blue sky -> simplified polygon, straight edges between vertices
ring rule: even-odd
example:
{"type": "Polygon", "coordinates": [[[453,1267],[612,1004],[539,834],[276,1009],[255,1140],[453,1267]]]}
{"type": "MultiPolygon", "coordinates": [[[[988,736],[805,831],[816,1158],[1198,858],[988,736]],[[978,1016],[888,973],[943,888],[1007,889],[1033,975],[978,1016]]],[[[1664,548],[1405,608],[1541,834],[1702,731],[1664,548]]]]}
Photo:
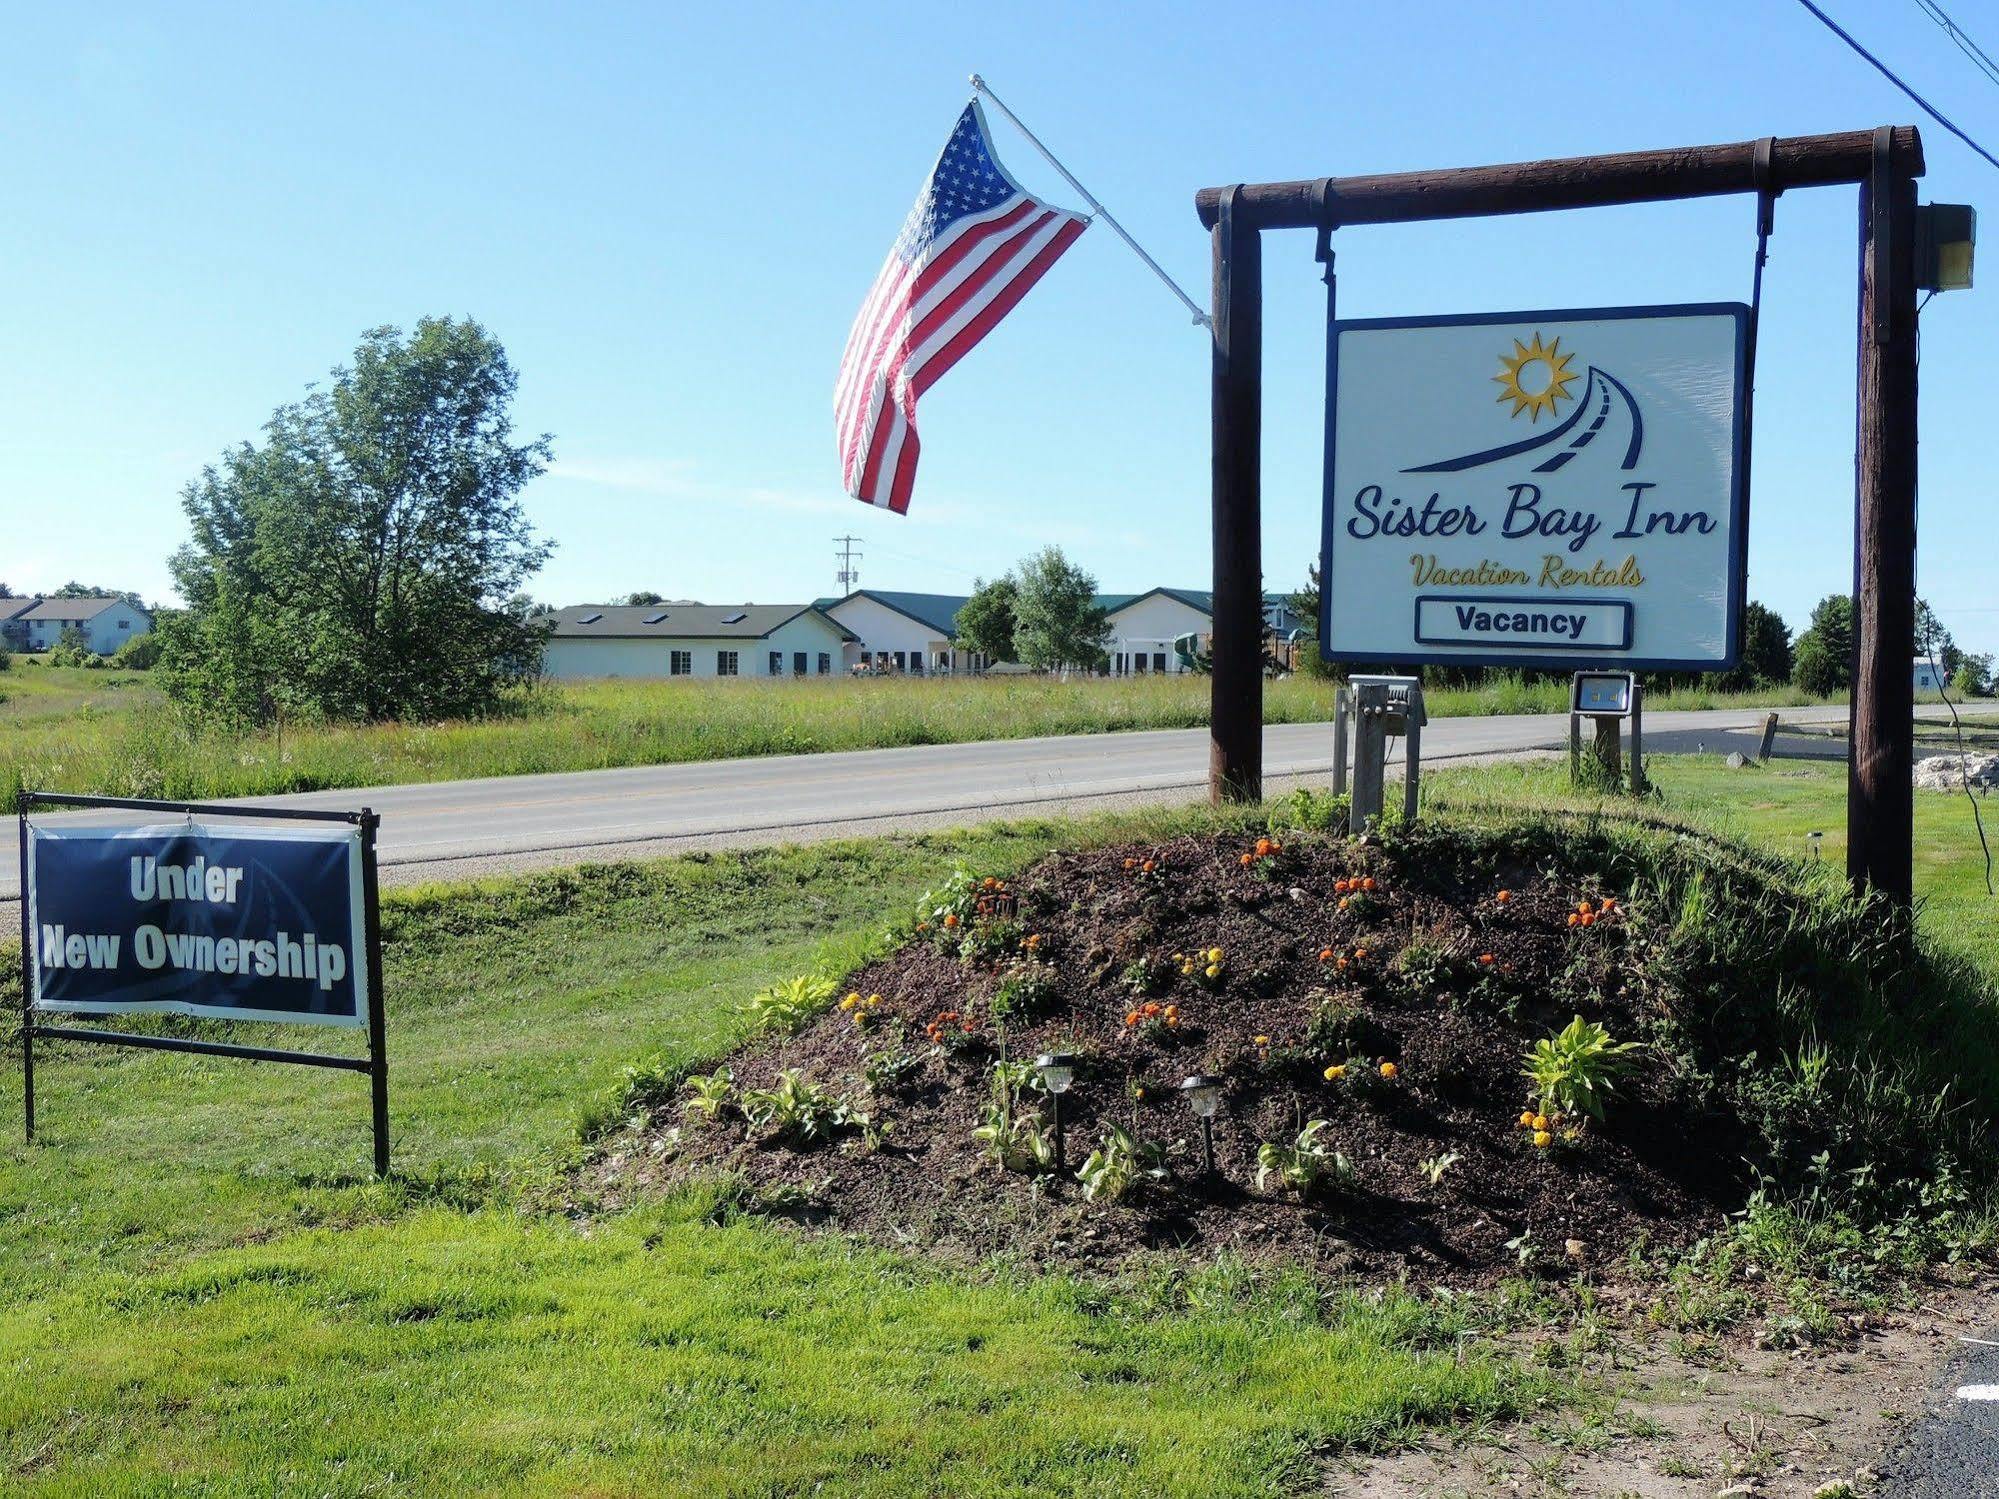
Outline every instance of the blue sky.
{"type": "MultiPolygon", "coordinates": [[[[441,313],[476,316],[505,343],[520,373],[519,427],[554,434],[557,462],[525,500],[558,549],[533,591],[562,604],[643,588],[712,601],[789,601],[833,591],[833,535],[861,535],[865,585],[955,591],[1053,540],[1114,589],[1208,582],[1208,355],[1203,335],[1110,233],[1094,228],[1000,330],[927,396],[914,513],[902,521],[843,498],[830,437],[830,387],[849,320],[979,70],[1201,301],[1208,249],[1190,202],[1200,185],[1521,159],[1918,121],[1917,110],[1789,0],[1542,7],[1435,5],[880,7],[112,6],[15,11],[0,72],[6,223],[0,231],[0,578],[23,590],[80,578],[165,596],[181,484],[348,354],[363,328],[441,313]]],[[[1748,298],[1754,208],[1747,198],[1342,233],[1341,311],[1354,316],[1748,298]]],[[[1850,584],[1856,211],[1849,189],[1784,198],[1765,287],[1750,587],[1798,626],[1813,600],[1850,584]]],[[[1967,646],[1999,651],[1993,460],[1999,300],[1990,289],[1937,297],[1923,317],[1921,586],[1967,646]]],[[[1318,541],[1324,330],[1309,234],[1267,244],[1265,566],[1272,587],[1301,581],[1318,541]]],[[[1986,144],[1999,147],[1999,92],[1904,0],[1830,0],[1829,8],[1986,144]]],[[[1999,173],[1929,126],[1925,198],[1993,206],[1999,173]]],[[[1070,198],[1023,140],[996,124],[1002,158],[1056,202],[1070,198]]],[[[1999,4],[1957,0],[1952,12],[1990,51],[1999,43],[1999,4]]]]}

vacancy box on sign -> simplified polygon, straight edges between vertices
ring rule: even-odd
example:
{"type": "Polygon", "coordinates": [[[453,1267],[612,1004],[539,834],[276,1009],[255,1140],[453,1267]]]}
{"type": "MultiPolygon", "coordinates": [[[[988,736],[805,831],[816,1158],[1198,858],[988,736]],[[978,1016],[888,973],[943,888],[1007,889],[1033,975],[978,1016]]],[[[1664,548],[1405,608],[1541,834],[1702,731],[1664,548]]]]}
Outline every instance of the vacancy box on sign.
{"type": "Polygon", "coordinates": [[[1633,605],[1623,600],[1563,600],[1544,597],[1422,596],[1416,600],[1415,637],[1420,645],[1506,646],[1514,648],[1564,650],[1628,650],[1632,639],[1633,605]]]}

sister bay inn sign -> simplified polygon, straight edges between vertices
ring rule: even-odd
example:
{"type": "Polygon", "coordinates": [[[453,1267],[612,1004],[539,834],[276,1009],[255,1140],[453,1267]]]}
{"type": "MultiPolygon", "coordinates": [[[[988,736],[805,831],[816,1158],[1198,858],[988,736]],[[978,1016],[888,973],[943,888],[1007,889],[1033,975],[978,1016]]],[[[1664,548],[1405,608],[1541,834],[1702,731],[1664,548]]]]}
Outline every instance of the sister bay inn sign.
{"type": "Polygon", "coordinates": [[[1731,304],[1335,321],[1329,343],[1321,639],[1327,657],[1344,662],[1541,666],[1604,664],[1655,670],[1725,669],[1736,662],[1742,601],[1746,492],[1743,464],[1747,306],[1731,304]]]}
{"type": "Polygon", "coordinates": [[[1322,647],[1334,662],[1510,662],[1560,668],[1719,668],[1737,657],[1757,295],[1779,195],[1799,189],[1858,186],[1859,264],[1854,592],[1857,612],[1848,801],[1848,875],[1906,907],[1912,896],[1913,685],[1907,658],[1914,627],[1917,430],[1917,291],[1969,285],[1970,227],[1965,211],[1915,201],[1925,155],[1916,128],[1879,129],[1503,164],[1202,188],[1194,207],[1211,240],[1213,621],[1210,791],[1216,800],[1262,795],[1261,524],[1262,239],[1267,230],[1316,230],[1330,329],[1322,647]],[[1754,195],[1756,251],[1749,306],[1638,308],[1341,323],[1336,317],[1335,236],[1366,226],[1732,195],[1754,195]]]}

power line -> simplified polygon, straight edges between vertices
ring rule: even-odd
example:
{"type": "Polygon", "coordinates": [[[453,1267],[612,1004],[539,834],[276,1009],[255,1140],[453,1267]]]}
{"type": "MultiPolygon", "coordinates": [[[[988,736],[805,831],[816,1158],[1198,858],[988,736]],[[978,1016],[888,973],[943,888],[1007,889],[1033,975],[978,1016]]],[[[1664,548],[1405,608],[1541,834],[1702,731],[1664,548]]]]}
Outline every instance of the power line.
{"type": "Polygon", "coordinates": [[[1999,62],[1995,62],[1978,44],[1963,31],[1935,0],[1916,0],[1917,5],[1940,26],[1964,54],[1995,84],[1999,84],[1999,62]]]}
{"type": "Polygon", "coordinates": [[[1857,53],[1879,71],[1936,121],[1995,168],[1999,170],[1999,159],[1944,115],[1828,15],[1812,0],[1799,0],[1800,4],[1857,53]]]}

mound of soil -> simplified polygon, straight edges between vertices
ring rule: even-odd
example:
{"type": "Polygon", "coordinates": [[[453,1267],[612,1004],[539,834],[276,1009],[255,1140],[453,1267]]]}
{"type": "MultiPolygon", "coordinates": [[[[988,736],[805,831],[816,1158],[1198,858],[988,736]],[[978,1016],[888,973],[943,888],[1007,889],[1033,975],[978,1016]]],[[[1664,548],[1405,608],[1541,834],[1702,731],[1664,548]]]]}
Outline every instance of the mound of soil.
{"type": "MultiPolygon", "coordinates": [[[[849,978],[859,1006],[829,1009],[792,1034],[765,1039],[731,1060],[736,1101],[794,1069],[872,1118],[873,1131],[849,1124],[803,1150],[752,1128],[734,1103],[712,1123],[674,1107],[606,1143],[588,1171],[594,1197],[611,1206],[656,1187],[727,1173],[744,1182],[744,1199],[889,1243],[1069,1264],[1114,1263],[1141,1249],[1234,1250],[1253,1261],[1472,1284],[1528,1267],[1613,1266],[1636,1242],[1674,1246],[1712,1230],[1745,1196],[1735,1122],[1703,1110],[1663,1049],[1646,1045],[1603,1122],[1574,1120],[1539,1147],[1520,1117],[1531,1106],[1521,1065],[1531,1045],[1581,1015],[1637,1042],[1657,1032],[1643,898],[1549,863],[1534,868],[1505,844],[1415,832],[1391,842],[1301,833],[1259,859],[1253,837],[1220,835],[1051,857],[1005,886],[973,880],[940,897],[900,950],[849,978]],[[993,1063],[1049,1051],[1080,1054],[1080,1077],[1063,1101],[1068,1173],[1005,1171],[974,1140],[993,1094],[993,1063]],[[1074,1172],[1113,1123],[1162,1148],[1167,1174],[1115,1202],[1087,1201],[1074,1172]],[[1256,1179],[1260,1143],[1287,1143],[1312,1119],[1352,1169],[1343,1184],[1304,1197],[1256,1179]],[[1215,1173],[1204,1173],[1198,1126],[1176,1085],[1195,1072],[1227,1080],[1214,1131],[1215,1173]],[[1423,1165],[1455,1157],[1435,1180],[1423,1165]]],[[[1026,1105],[1047,1117],[1048,1099],[1029,1091],[1026,1105]]]]}

